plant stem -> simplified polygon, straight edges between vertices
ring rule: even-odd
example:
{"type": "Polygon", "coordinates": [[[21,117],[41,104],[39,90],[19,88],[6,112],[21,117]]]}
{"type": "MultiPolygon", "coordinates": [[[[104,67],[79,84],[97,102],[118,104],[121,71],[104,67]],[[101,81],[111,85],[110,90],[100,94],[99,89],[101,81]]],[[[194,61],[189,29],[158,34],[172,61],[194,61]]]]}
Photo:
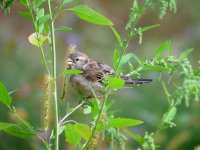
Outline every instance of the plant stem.
{"type": "MultiPolygon", "coordinates": [[[[29,6],[28,8],[31,14],[31,16],[34,28],[36,35],[37,40],[39,44],[39,46],[42,56],[42,60],[46,68],[48,74],[50,75],[50,73],[46,60],[44,53],[44,50],[39,40],[40,40],[39,37],[39,35],[38,30],[37,30],[35,21],[33,13],[32,8],[29,6]]],[[[28,1],[29,4],[30,5],[30,1],[28,1]]]]}
{"type": "Polygon", "coordinates": [[[76,110],[84,104],[84,102],[83,102],[71,110],[71,112],[67,113],[59,122],[59,123],[57,124],[62,125],[66,118],[69,116],[76,110]]]}
{"type": "MultiPolygon", "coordinates": [[[[89,145],[93,138],[95,134],[98,123],[103,109],[106,103],[106,101],[110,92],[110,89],[108,89],[103,100],[101,107],[96,120],[95,123],[95,125],[92,131],[92,133],[89,139],[83,149],[83,150],[87,150],[89,145]]],[[[95,95],[94,91],[92,89],[93,94],[95,95]]],[[[95,97],[96,99],[96,96],[95,97]]]]}
{"type": "Polygon", "coordinates": [[[51,4],[50,0],[48,0],[48,5],[49,13],[51,16],[51,25],[50,29],[51,33],[51,43],[50,43],[51,45],[53,61],[53,67],[52,65],[53,71],[53,79],[52,83],[53,81],[54,93],[53,91],[54,99],[54,113],[55,117],[54,115],[55,123],[55,150],[59,150],[59,132],[58,115],[58,108],[57,91],[57,82],[56,78],[57,74],[56,69],[56,55],[55,40],[54,27],[54,23],[52,15],[51,4]]]}

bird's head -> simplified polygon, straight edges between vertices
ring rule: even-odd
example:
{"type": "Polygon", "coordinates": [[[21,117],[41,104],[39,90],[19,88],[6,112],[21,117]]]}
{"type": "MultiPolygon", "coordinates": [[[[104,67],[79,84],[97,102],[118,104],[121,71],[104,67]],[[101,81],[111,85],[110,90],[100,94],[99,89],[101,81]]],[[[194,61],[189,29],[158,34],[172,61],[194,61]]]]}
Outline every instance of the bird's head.
{"type": "Polygon", "coordinates": [[[89,61],[89,59],[87,55],[83,53],[76,51],[75,51],[71,53],[68,57],[66,61],[67,67],[67,69],[75,69],[82,70],[85,64],[87,64],[89,61]]]}

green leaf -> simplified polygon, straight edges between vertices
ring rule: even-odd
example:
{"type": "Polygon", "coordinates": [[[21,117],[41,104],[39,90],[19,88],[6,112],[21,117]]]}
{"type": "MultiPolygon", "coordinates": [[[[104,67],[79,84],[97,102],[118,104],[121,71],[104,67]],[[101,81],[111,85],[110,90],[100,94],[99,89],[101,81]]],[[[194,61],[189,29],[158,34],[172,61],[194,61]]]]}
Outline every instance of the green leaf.
{"type": "Polygon", "coordinates": [[[27,8],[28,7],[28,3],[27,0],[19,0],[20,3],[27,8]]]}
{"type": "Polygon", "coordinates": [[[47,39],[47,37],[41,34],[32,33],[28,38],[29,42],[33,45],[37,47],[38,47],[42,46],[47,39]]]}
{"type": "Polygon", "coordinates": [[[0,122],[0,130],[2,130],[7,133],[14,136],[21,138],[27,138],[33,136],[35,136],[35,133],[26,126],[27,125],[21,124],[15,124],[0,122]]]}
{"type": "Polygon", "coordinates": [[[188,56],[193,50],[192,47],[191,49],[187,49],[180,54],[179,59],[186,59],[188,56]]]}
{"type": "Polygon", "coordinates": [[[137,120],[126,118],[114,118],[109,122],[109,126],[112,127],[119,128],[132,126],[136,126],[143,123],[143,121],[137,120]]]}
{"type": "Polygon", "coordinates": [[[48,21],[51,17],[51,16],[52,15],[49,14],[45,15],[39,18],[38,21],[39,24],[42,24],[48,21]]]}
{"type": "Polygon", "coordinates": [[[34,0],[36,1],[32,1],[35,3],[36,7],[38,7],[47,0],[34,0]]]}
{"type": "Polygon", "coordinates": [[[114,58],[113,57],[114,63],[113,61],[114,67],[114,69],[116,69],[118,62],[119,58],[119,54],[117,49],[115,49],[114,52],[113,56],[114,58]]]}
{"type": "Polygon", "coordinates": [[[160,57],[164,52],[166,49],[167,43],[169,42],[165,41],[163,42],[162,43],[158,49],[156,49],[156,53],[155,51],[156,54],[156,57],[160,57]]]}
{"type": "Polygon", "coordinates": [[[44,8],[41,9],[36,12],[36,21],[37,21],[42,17],[44,16],[44,8]]]}
{"type": "Polygon", "coordinates": [[[31,13],[29,12],[25,12],[19,11],[18,13],[19,15],[28,19],[32,19],[31,13]]]}
{"type": "Polygon", "coordinates": [[[99,110],[100,101],[99,103],[98,99],[94,99],[92,102],[91,109],[92,116],[94,117],[98,114],[99,110]]]}
{"type": "Polygon", "coordinates": [[[163,121],[166,123],[171,122],[175,117],[177,111],[176,107],[174,107],[170,108],[170,109],[165,115],[164,113],[164,117],[163,121]]]}
{"type": "Polygon", "coordinates": [[[67,32],[72,30],[72,28],[70,27],[65,26],[62,26],[58,27],[54,30],[57,31],[63,31],[67,32]]]}
{"type": "Polygon", "coordinates": [[[160,26],[160,24],[158,24],[154,25],[148,26],[141,28],[141,32],[144,32],[152,29],[160,26]]]}
{"type": "Polygon", "coordinates": [[[88,125],[84,124],[77,123],[76,125],[75,123],[75,127],[83,139],[84,138],[86,141],[89,140],[90,136],[91,136],[92,132],[88,125]]]}
{"type": "Polygon", "coordinates": [[[171,55],[172,53],[172,46],[171,41],[168,41],[167,44],[168,54],[171,55]]]}
{"type": "Polygon", "coordinates": [[[124,80],[120,78],[114,77],[108,77],[107,80],[108,78],[108,83],[110,88],[119,89],[124,86],[124,80]]]}
{"type": "Polygon", "coordinates": [[[145,65],[143,68],[143,70],[158,71],[162,71],[160,72],[165,71],[168,69],[166,67],[160,66],[159,66],[145,65]]]}
{"type": "Polygon", "coordinates": [[[115,29],[113,26],[110,26],[112,31],[113,31],[114,34],[116,38],[120,45],[121,45],[121,39],[120,35],[115,29]]]}
{"type": "Polygon", "coordinates": [[[71,10],[80,18],[91,23],[102,25],[108,25],[110,26],[114,24],[109,20],[109,19],[97,12],[93,10],[86,5],[80,5],[75,7],[74,7],[69,10],[71,10]]]}
{"type": "Polygon", "coordinates": [[[48,35],[50,31],[48,23],[44,23],[44,27],[43,32],[45,35],[48,35]]]}
{"type": "Polygon", "coordinates": [[[71,124],[67,124],[65,127],[65,131],[66,141],[70,143],[71,144],[75,145],[79,144],[81,140],[81,136],[77,130],[76,130],[75,126],[71,124]]]}
{"type": "Polygon", "coordinates": [[[64,0],[63,3],[64,4],[72,2],[74,0],[64,0]]]}
{"type": "Polygon", "coordinates": [[[139,143],[141,145],[142,145],[144,141],[142,137],[133,133],[128,130],[125,130],[129,136],[139,143]]]}
{"type": "Polygon", "coordinates": [[[132,53],[128,53],[128,54],[123,55],[120,62],[119,67],[120,68],[121,68],[127,63],[129,62],[127,61],[131,61],[130,60],[134,55],[132,53]]]}
{"type": "Polygon", "coordinates": [[[7,106],[10,106],[12,101],[12,99],[8,93],[8,90],[7,92],[6,88],[2,82],[0,82],[0,101],[7,106]]]}

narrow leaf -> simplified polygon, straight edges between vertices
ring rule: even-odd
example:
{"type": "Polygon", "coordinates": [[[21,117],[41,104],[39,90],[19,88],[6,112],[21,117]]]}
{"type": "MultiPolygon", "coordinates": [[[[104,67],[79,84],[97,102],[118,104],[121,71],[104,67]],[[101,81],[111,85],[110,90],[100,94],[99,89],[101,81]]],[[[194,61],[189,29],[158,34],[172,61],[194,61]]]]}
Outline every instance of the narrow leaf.
{"type": "Polygon", "coordinates": [[[72,28],[65,26],[61,26],[59,27],[58,27],[54,30],[57,31],[63,31],[67,32],[72,30],[72,28]]]}
{"type": "Polygon", "coordinates": [[[0,130],[2,130],[7,133],[14,136],[22,138],[27,138],[33,136],[35,136],[35,133],[26,126],[23,124],[15,124],[0,122],[0,130]]]}
{"type": "Polygon", "coordinates": [[[108,79],[108,83],[110,88],[119,89],[124,86],[124,80],[120,78],[114,77],[109,77],[108,79]]]}
{"type": "Polygon", "coordinates": [[[131,132],[129,130],[125,130],[129,136],[139,143],[140,144],[142,145],[144,141],[142,137],[131,132]]]}
{"type": "Polygon", "coordinates": [[[192,48],[190,49],[188,49],[184,51],[180,54],[179,59],[186,59],[188,56],[193,50],[192,48]]]}
{"type": "Polygon", "coordinates": [[[168,41],[167,44],[168,54],[171,55],[172,53],[172,46],[171,41],[168,41]]]}
{"type": "Polygon", "coordinates": [[[131,119],[127,118],[114,118],[109,122],[109,126],[112,127],[119,128],[132,126],[136,126],[143,123],[142,121],[138,120],[131,119]]]}
{"type": "Polygon", "coordinates": [[[19,15],[28,19],[32,19],[31,13],[29,12],[25,12],[19,11],[18,13],[19,15]]]}
{"type": "Polygon", "coordinates": [[[152,29],[160,26],[160,24],[156,24],[156,25],[147,26],[142,28],[141,31],[142,32],[144,32],[152,29]]]}
{"type": "Polygon", "coordinates": [[[47,39],[47,37],[41,34],[32,33],[28,38],[29,42],[33,45],[37,47],[38,47],[42,46],[47,39]]]}
{"type": "Polygon", "coordinates": [[[109,20],[109,19],[97,12],[93,10],[86,5],[80,5],[75,7],[74,7],[69,10],[71,10],[80,18],[91,23],[102,25],[108,25],[110,26],[114,24],[109,20]]]}
{"type": "Polygon", "coordinates": [[[74,126],[75,125],[69,124],[68,123],[65,127],[65,131],[66,141],[70,143],[70,144],[77,145],[79,142],[80,144],[81,138],[81,137],[79,133],[74,126]]]}
{"type": "Polygon", "coordinates": [[[154,53],[156,53],[156,57],[158,57],[162,55],[166,49],[167,43],[167,41],[164,41],[160,46],[157,50],[156,48],[156,52],[154,53]]]}
{"type": "Polygon", "coordinates": [[[120,45],[121,45],[121,39],[120,35],[115,29],[113,26],[110,26],[112,31],[113,31],[114,34],[116,38],[120,45]]]}
{"type": "Polygon", "coordinates": [[[63,3],[64,4],[72,2],[74,0],[64,0],[63,3]]]}
{"type": "Polygon", "coordinates": [[[7,106],[10,106],[12,101],[12,99],[8,93],[8,90],[7,92],[6,88],[2,82],[0,82],[0,102],[1,102],[7,106]]]}
{"type": "Polygon", "coordinates": [[[75,123],[75,127],[83,139],[84,138],[86,141],[89,140],[90,136],[91,136],[92,132],[88,125],[84,124],[77,123],[76,125],[75,123]]]}

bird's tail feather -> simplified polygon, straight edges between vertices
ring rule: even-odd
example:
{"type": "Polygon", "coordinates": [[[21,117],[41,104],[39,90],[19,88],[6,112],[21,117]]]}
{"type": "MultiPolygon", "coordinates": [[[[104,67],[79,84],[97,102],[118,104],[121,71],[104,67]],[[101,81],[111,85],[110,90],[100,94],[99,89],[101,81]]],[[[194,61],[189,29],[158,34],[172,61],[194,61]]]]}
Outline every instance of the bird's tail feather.
{"type": "Polygon", "coordinates": [[[154,81],[151,79],[145,79],[141,78],[137,79],[132,79],[127,76],[123,75],[121,76],[120,76],[125,82],[125,84],[139,84],[148,83],[154,81]]]}

